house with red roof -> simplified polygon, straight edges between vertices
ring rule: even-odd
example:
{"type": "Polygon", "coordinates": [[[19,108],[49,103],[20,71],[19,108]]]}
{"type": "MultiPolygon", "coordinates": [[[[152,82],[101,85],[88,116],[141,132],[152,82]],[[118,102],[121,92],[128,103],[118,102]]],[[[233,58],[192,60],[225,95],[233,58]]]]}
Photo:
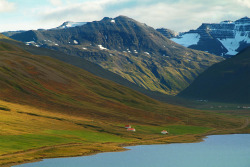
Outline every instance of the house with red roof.
{"type": "Polygon", "coordinates": [[[130,126],[132,125],[125,125],[125,129],[126,127],[127,129],[132,127],[130,126]]]}
{"type": "Polygon", "coordinates": [[[135,128],[128,128],[127,131],[131,131],[135,132],[136,131],[135,128]]]}

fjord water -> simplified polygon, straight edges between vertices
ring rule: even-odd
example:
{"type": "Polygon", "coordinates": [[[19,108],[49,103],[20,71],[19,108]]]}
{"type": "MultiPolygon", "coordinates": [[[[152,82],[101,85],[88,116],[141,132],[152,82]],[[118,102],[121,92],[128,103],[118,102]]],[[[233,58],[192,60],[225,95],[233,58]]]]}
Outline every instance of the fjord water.
{"type": "Polygon", "coordinates": [[[138,146],[128,147],[129,151],[121,152],[103,153],[95,155],[90,156],[67,158],[62,158],[48,159],[38,162],[27,164],[19,165],[15,167],[250,167],[250,134],[238,134],[236,135],[220,135],[208,136],[204,142],[197,143],[179,144],[153,145],[144,145],[138,146]]]}

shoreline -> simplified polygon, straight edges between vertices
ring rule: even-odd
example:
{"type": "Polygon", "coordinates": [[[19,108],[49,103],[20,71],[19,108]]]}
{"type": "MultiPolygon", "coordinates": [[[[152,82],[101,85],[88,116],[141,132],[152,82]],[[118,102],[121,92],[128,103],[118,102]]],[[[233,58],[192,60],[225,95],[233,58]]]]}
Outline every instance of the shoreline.
{"type": "Polygon", "coordinates": [[[85,145],[81,143],[70,143],[64,144],[45,147],[17,152],[16,153],[1,155],[3,156],[7,156],[16,155],[20,153],[26,153],[26,155],[29,151],[34,152],[44,149],[44,150],[61,148],[72,147],[73,144],[73,148],[77,149],[77,146],[81,146],[79,147],[86,149],[87,147],[89,152],[87,152],[81,153],[68,155],[66,156],[53,156],[49,157],[49,156],[42,158],[36,158],[19,162],[10,162],[0,166],[5,167],[10,167],[23,164],[37,162],[44,160],[42,159],[64,158],[77,157],[86,156],[90,156],[95,155],[100,153],[115,152],[119,152],[126,151],[130,150],[124,147],[126,147],[142,145],[155,145],[160,144],[191,143],[198,143],[203,142],[205,138],[209,136],[216,135],[222,135],[245,134],[250,134],[250,131],[247,127],[250,123],[249,119],[247,117],[246,120],[242,126],[232,129],[216,129],[200,134],[194,134],[176,135],[170,136],[172,135],[164,135],[160,137],[154,138],[142,139],[144,140],[130,142],[126,143],[109,143],[111,142],[103,143],[94,143],[94,145],[91,145],[92,147],[88,148],[91,143],[87,143],[85,147],[85,145]],[[94,148],[93,149],[93,146],[98,147],[105,148],[102,151],[94,148]],[[246,128],[249,130],[244,131],[246,128]],[[111,146],[112,148],[109,147],[111,146]]]}
{"type": "MultiPolygon", "coordinates": [[[[29,163],[39,162],[45,159],[63,158],[78,157],[86,156],[90,156],[102,153],[115,152],[121,152],[131,150],[125,147],[130,147],[142,145],[154,145],[171,144],[198,143],[203,142],[205,138],[209,137],[207,136],[218,135],[224,135],[243,134],[250,134],[248,133],[224,133],[220,134],[212,133],[210,134],[204,134],[190,135],[194,137],[195,137],[196,140],[190,141],[182,141],[168,142],[164,142],[164,140],[160,141],[157,140],[162,139],[167,139],[171,137],[177,137],[191,136],[189,135],[171,136],[169,136],[157,138],[154,140],[148,141],[146,140],[138,142],[132,143],[124,143],[114,144],[120,149],[116,150],[97,151],[93,150],[93,151],[82,155],[62,156],[49,157],[41,158],[30,160],[25,161],[21,162],[15,162],[6,164],[1,167],[11,167],[24,164],[29,163]]],[[[111,143],[105,143],[107,144],[100,144],[105,146],[111,143]]],[[[34,149],[33,151],[40,149],[39,147],[38,149],[34,149]]]]}

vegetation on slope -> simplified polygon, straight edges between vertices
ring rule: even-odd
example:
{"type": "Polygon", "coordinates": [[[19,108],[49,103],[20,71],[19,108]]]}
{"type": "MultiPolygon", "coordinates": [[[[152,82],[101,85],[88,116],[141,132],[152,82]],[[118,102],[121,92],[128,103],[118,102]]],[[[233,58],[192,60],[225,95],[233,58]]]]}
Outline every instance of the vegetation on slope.
{"type": "Polygon", "coordinates": [[[35,55],[48,56],[62,61],[72,65],[76,66],[85,70],[95,75],[112,81],[124,86],[140,92],[154,99],[173,104],[177,104],[180,105],[186,104],[186,102],[179,98],[164,94],[159,92],[153,91],[148,90],[135,84],[112,72],[104,69],[98,65],[93,63],[89,61],[76,56],[68,55],[58,51],[33,46],[25,45],[24,43],[20,42],[10,39],[6,39],[6,37],[2,38],[0,36],[0,41],[16,46],[22,49],[35,55]]]}

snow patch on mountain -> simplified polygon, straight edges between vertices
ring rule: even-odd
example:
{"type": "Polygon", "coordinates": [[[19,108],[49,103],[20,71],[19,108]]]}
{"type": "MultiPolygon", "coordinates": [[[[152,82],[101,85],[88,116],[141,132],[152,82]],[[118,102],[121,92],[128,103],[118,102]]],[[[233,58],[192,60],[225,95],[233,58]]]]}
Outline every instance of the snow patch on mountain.
{"type": "Polygon", "coordinates": [[[27,45],[36,45],[36,42],[34,41],[30,41],[25,43],[27,45]]]}
{"type": "Polygon", "coordinates": [[[237,31],[235,34],[235,38],[228,38],[222,39],[218,39],[228,51],[226,54],[231,55],[235,55],[239,52],[235,51],[240,47],[240,44],[241,42],[250,43],[250,38],[246,35],[248,34],[242,34],[241,32],[237,31]]]}
{"type": "Polygon", "coordinates": [[[219,23],[203,23],[200,27],[195,30],[191,30],[188,32],[182,33],[178,36],[170,39],[173,41],[181,45],[195,49],[204,51],[208,51],[210,53],[215,54],[226,57],[236,55],[240,51],[246,47],[250,45],[250,18],[245,17],[235,21],[226,20],[219,23]]]}
{"type": "Polygon", "coordinates": [[[80,26],[87,24],[87,22],[78,22],[66,21],[68,22],[64,22],[61,26],[57,27],[57,29],[62,29],[69,28],[73,27],[80,26]]]}
{"type": "Polygon", "coordinates": [[[200,39],[200,35],[197,33],[187,33],[189,34],[184,34],[183,36],[176,38],[172,38],[171,40],[177,43],[186,47],[188,47],[192,45],[194,45],[198,43],[200,39]]]}
{"type": "Polygon", "coordinates": [[[102,46],[103,45],[98,45],[99,49],[102,50],[108,50],[108,49],[102,46]]]}
{"type": "Polygon", "coordinates": [[[76,40],[72,41],[75,42],[73,43],[77,45],[79,42],[76,40]]]}

